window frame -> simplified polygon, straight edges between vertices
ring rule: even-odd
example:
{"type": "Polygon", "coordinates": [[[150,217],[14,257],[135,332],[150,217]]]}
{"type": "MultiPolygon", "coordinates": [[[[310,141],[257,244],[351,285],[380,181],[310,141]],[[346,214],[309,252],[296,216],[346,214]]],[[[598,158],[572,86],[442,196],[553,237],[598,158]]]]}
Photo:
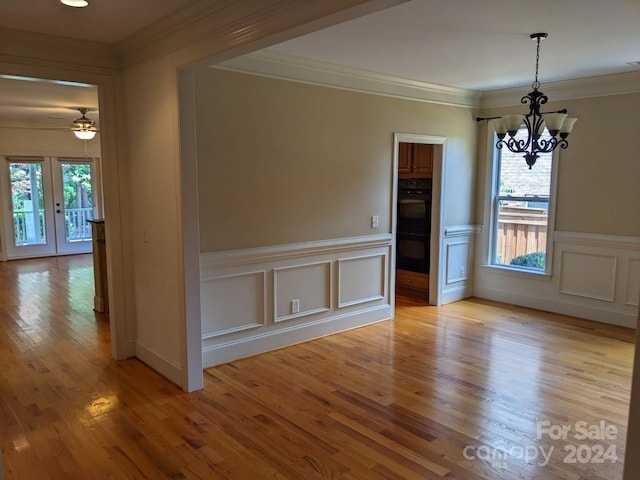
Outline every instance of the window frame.
{"type": "MultiPolygon", "coordinates": [[[[490,120],[488,124],[487,135],[487,160],[485,207],[485,225],[489,225],[484,266],[486,267],[536,276],[551,276],[553,268],[553,253],[555,226],[555,218],[557,191],[557,184],[559,157],[559,149],[553,150],[551,160],[551,173],[548,203],[546,251],[545,256],[545,265],[543,269],[501,264],[495,263],[497,246],[498,214],[498,201],[505,199],[520,201],[547,201],[546,197],[534,196],[518,196],[500,195],[500,156],[501,150],[495,147],[498,139],[495,133],[495,120],[490,120]]],[[[535,164],[532,168],[536,168],[535,164]]]]}

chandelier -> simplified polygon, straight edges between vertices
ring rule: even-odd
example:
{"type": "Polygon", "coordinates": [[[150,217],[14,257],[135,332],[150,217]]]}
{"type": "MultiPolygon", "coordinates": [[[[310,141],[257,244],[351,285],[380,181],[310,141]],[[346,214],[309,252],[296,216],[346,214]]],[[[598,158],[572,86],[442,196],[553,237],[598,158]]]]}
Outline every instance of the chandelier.
{"type": "Polygon", "coordinates": [[[538,77],[540,50],[540,41],[548,37],[548,33],[535,33],[530,35],[531,39],[537,42],[535,77],[532,86],[533,90],[521,98],[521,104],[529,104],[529,113],[525,115],[508,115],[501,117],[476,118],[477,121],[490,120],[496,120],[495,128],[498,139],[496,148],[501,149],[505,146],[513,153],[522,154],[530,170],[536,162],[540,154],[549,153],[559,147],[565,150],[568,146],[567,138],[578,118],[567,118],[567,109],[550,112],[540,112],[540,107],[548,102],[548,97],[538,90],[540,84],[538,77]],[[516,139],[516,134],[524,122],[527,132],[526,138],[516,139]],[[546,126],[549,138],[541,138],[546,126]]]}
{"type": "Polygon", "coordinates": [[[99,129],[94,122],[85,116],[89,109],[85,108],[78,108],[78,110],[83,116],[73,121],[71,129],[75,136],[79,139],[86,140],[90,140],[94,138],[99,129]]]}

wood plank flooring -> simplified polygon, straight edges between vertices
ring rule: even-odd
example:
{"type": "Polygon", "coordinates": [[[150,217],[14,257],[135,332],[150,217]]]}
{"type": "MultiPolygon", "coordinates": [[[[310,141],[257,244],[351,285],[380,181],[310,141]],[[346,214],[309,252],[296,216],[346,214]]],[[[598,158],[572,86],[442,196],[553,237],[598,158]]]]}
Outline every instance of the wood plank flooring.
{"type": "Polygon", "coordinates": [[[399,296],[396,321],[387,321],[220,366],[206,371],[204,391],[186,394],[135,359],[117,362],[110,359],[108,318],[92,311],[93,286],[90,255],[0,263],[0,437],[5,479],[153,479],[168,478],[249,480],[260,479],[607,479],[621,479],[631,374],[634,332],[627,329],[473,299],[437,308],[399,296]],[[581,426],[590,427],[593,439],[580,440],[581,426]],[[565,438],[551,438],[564,425],[571,427],[565,438]]]}

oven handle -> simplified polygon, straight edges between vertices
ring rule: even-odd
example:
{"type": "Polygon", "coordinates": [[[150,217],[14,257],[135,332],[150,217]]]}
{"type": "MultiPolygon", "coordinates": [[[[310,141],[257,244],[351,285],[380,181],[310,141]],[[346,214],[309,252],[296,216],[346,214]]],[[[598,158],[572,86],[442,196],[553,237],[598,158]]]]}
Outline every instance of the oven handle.
{"type": "Polygon", "coordinates": [[[431,195],[432,193],[431,191],[419,190],[399,190],[398,194],[407,195],[431,195]]]}
{"type": "Polygon", "coordinates": [[[421,239],[422,238],[427,239],[427,237],[431,236],[427,233],[415,233],[398,231],[397,234],[400,236],[407,238],[417,238],[421,239]]]}

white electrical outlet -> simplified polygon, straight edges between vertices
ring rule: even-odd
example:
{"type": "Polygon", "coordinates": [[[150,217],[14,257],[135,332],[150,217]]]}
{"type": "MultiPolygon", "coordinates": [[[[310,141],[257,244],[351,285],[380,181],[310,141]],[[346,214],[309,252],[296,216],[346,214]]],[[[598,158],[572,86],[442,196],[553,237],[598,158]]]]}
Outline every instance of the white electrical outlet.
{"type": "Polygon", "coordinates": [[[464,277],[465,275],[465,268],[464,266],[460,266],[459,271],[459,275],[460,277],[464,277]]]}
{"type": "Polygon", "coordinates": [[[373,215],[371,218],[371,228],[378,228],[379,226],[379,219],[378,215],[373,215]]]}
{"type": "Polygon", "coordinates": [[[294,314],[299,313],[300,309],[300,303],[299,299],[292,299],[291,302],[291,313],[294,314]]]}

